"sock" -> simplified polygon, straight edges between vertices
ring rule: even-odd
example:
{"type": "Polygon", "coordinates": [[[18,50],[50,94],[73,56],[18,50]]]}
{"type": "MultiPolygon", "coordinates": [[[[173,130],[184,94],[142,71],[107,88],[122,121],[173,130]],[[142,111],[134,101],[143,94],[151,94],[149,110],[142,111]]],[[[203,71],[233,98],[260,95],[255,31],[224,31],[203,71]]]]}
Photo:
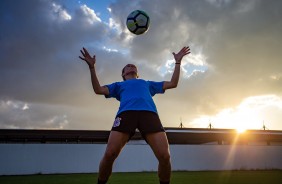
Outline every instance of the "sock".
{"type": "Polygon", "coordinates": [[[167,181],[169,182],[164,182],[160,181],[160,184],[169,184],[171,182],[167,181]]]}
{"type": "Polygon", "coordinates": [[[98,183],[96,184],[106,184],[107,182],[107,180],[102,180],[98,179],[98,183]]]}

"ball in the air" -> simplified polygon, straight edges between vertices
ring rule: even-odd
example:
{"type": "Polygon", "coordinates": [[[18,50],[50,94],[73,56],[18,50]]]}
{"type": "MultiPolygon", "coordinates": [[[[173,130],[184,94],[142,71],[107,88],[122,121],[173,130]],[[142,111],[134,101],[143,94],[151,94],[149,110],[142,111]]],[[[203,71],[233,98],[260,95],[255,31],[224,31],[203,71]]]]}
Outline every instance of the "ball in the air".
{"type": "Polygon", "coordinates": [[[128,30],[132,33],[138,35],[145,33],[148,30],[150,22],[150,19],[147,13],[141,10],[135,10],[128,15],[126,23],[128,30]]]}

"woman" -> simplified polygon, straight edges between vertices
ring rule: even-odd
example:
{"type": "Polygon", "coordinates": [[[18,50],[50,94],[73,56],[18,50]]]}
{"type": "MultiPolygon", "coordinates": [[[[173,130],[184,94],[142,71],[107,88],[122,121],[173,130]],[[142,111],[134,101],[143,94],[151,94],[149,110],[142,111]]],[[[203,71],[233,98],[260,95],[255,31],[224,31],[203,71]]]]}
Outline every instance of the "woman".
{"type": "Polygon", "coordinates": [[[122,149],[134,134],[137,128],[150,146],[159,162],[158,173],[160,184],[169,184],[171,175],[171,167],[169,146],[165,131],[160,121],[156,107],[152,97],[156,94],[160,94],[165,92],[168,89],[176,88],[178,84],[180,73],[180,67],[182,58],[190,53],[190,47],[183,47],[177,54],[173,53],[175,61],[175,68],[171,80],[159,82],[147,81],[138,78],[138,71],[136,66],[132,64],[127,64],[122,71],[122,77],[124,81],[120,82],[116,82],[108,85],[101,86],[97,77],[95,68],[96,56],[91,57],[88,51],[84,48],[80,50],[83,57],[79,56],[79,58],[87,63],[90,69],[92,85],[95,93],[109,98],[113,97],[120,101],[120,106],[118,111],[108,140],[107,147],[99,167],[98,184],[106,184],[112,172],[112,167],[115,160],[118,156],[122,149]]]}

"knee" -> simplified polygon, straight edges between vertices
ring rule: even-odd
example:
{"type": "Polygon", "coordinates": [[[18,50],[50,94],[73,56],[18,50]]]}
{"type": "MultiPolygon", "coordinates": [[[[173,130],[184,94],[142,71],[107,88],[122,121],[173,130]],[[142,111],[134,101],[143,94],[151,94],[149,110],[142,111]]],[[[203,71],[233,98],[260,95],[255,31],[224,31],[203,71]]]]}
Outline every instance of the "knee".
{"type": "Polygon", "coordinates": [[[162,153],[158,158],[159,162],[165,164],[171,163],[170,162],[170,153],[168,152],[164,152],[166,153],[162,153]]]}
{"type": "Polygon", "coordinates": [[[104,155],[104,159],[108,160],[109,161],[113,161],[118,157],[119,153],[119,152],[112,150],[106,150],[105,154],[104,155]]]}

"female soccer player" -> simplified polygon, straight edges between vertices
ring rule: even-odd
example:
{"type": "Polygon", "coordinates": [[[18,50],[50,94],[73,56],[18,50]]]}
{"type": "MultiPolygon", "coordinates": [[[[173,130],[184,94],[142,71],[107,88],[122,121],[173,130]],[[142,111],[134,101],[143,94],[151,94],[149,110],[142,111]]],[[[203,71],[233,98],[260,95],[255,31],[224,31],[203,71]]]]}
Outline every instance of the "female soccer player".
{"type": "Polygon", "coordinates": [[[104,95],[107,98],[113,97],[120,101],[120,105],[111,130],[108,141],[105,153],[100,163],[98,179],[98,184],[106,184],[112,172],[112,167],[115,160],[118,156],[122,149],[134,134],[137,128],[150,146],[159,162],[158,173],[160,184],[169,184],[171,175],[171,167],[169,146],[166,134],[158,115],[157,109],[152,97],[156,94],[162,94],[168,89],[176,88],[178,84],[180,72],[180,67],[182,58],[190,53],[190,47],[183,47],[177,54],[173,53],[175,61],[175,68],[171,80],[159,82],[147,81],[138,78],[138,71],[136,66],[132,64],[127,64],[122,70],[122,77],[124,81],[120,82],[116,82],[108,85],[101,86],[97,77],[95,68],[96,58],[95,54],[92,58],[86,49],[80,50],[83,57],[79,56],[79,58],[87,63],[90,69],[92,85],[95,93],[100,95],[104,95]]]}

